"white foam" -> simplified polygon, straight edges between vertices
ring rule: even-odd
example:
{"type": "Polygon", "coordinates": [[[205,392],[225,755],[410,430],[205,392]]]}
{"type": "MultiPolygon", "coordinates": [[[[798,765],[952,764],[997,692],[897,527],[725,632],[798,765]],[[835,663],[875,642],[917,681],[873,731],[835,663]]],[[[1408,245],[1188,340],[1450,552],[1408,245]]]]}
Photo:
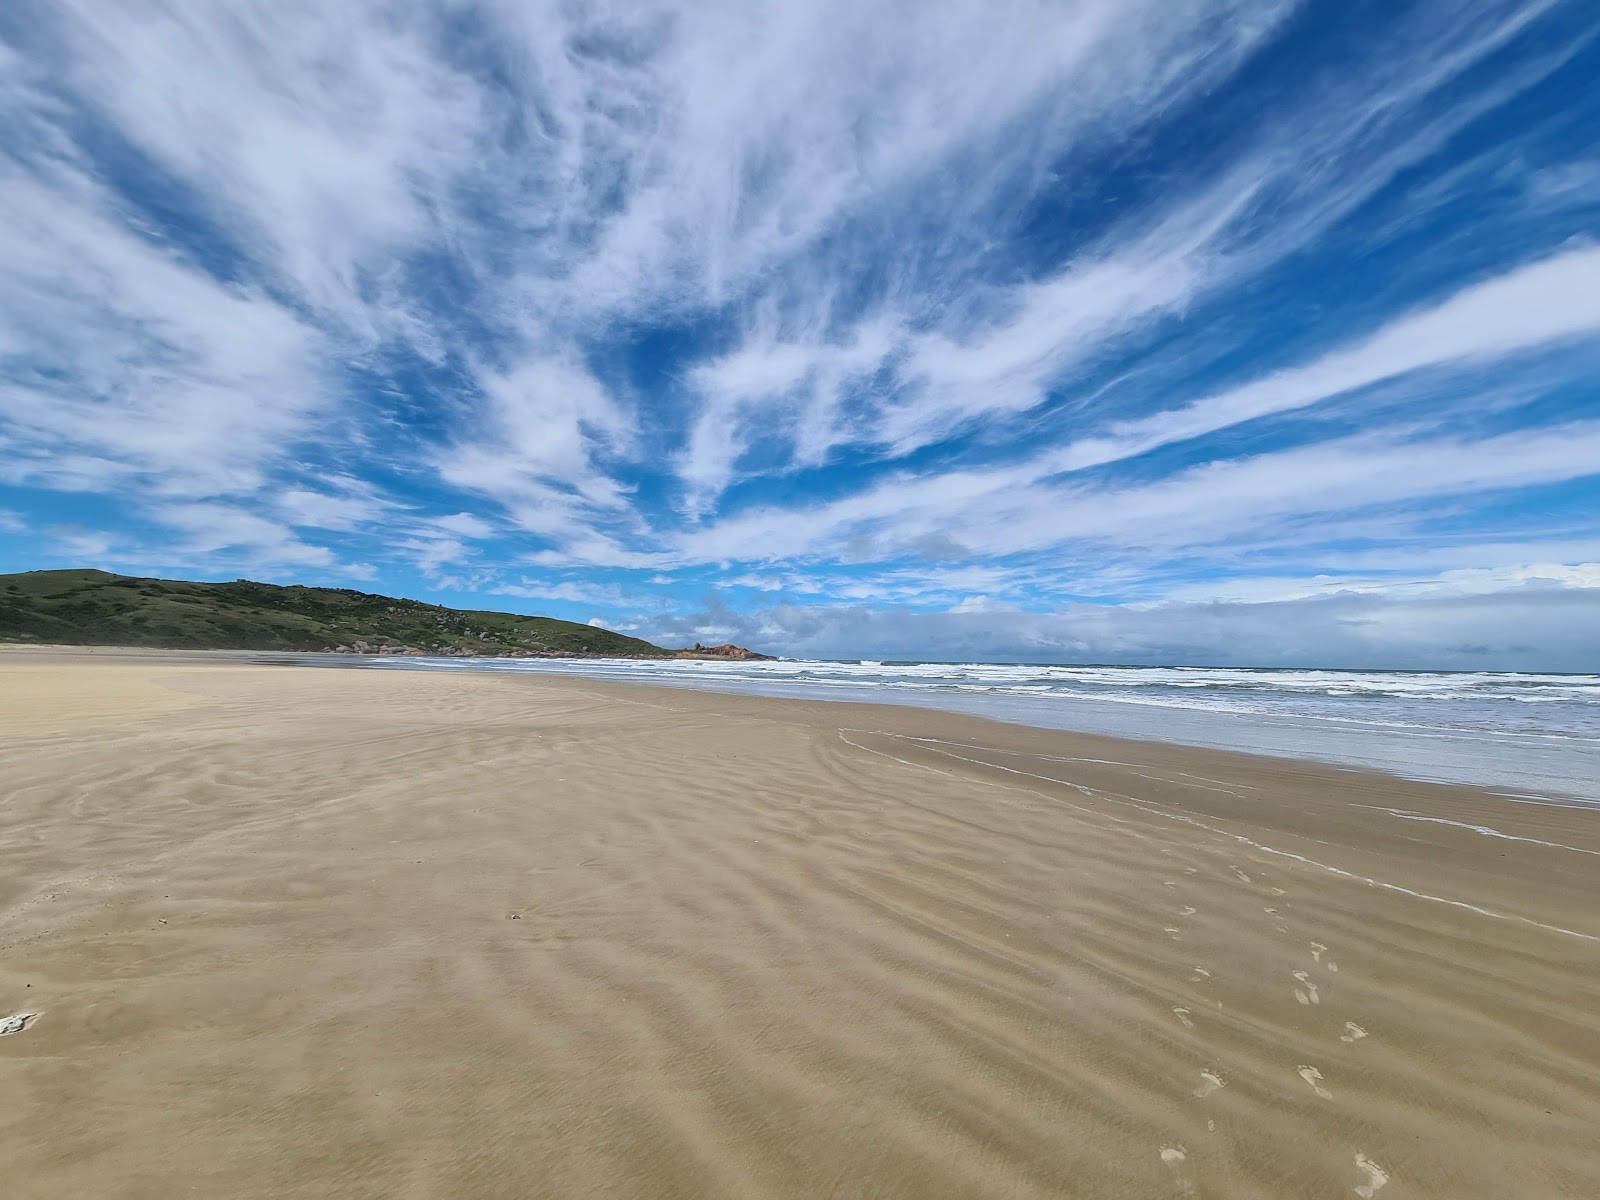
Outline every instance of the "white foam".
{"type": "Polygon", "coordinates": [[[1464,829],[1485,836],[1564,850],[1587,855],[1600,856],[1600,851],[1572,846],[1547,840],[1510,834],[1488,826],[1420,814],[1401,809],[1362,805],[1360,807],[1381,811],[1403,820],[1444,825],[1464,829]]]}
{"type": "Polygon", "coordinates": [[[1316,758],[1454,782],[1503,784],[1513,781],[1600,801],[1580,758],[1600,742],[1600,675],[1544,675],[1531,673],[1330,671],[1220,668],[1110,667],[1010,664],[794,660],[772,661],[461,659],[396,656],[366,660],[365,665],[389,669],[444,669],[556,674],[717,690],[842,699],[870,697],[970,711],[1036,724],[1160,738],[1316,758]],[[1155,714],[1180,711],[1194,715],[1175,724],[1155,714]]]}

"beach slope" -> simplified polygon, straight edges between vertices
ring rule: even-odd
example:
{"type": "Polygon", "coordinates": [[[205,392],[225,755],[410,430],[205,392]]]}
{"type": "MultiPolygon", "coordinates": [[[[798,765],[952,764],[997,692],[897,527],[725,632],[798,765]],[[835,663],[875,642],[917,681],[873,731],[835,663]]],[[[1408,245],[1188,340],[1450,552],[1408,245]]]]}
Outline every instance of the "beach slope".
{"type": "Polygon", "coordinates": [[[28,1016],[0,1045],[0,1171],[8,1197],[1230,1197],[1576,1197],[1600,1194],[1600,923],[1597,815],[1329,767],[1014,727],[925,710],[787,701],[476,673],[335,670],[145,656],[16,652],[0,655],[0,1016],[28,1016]]]}

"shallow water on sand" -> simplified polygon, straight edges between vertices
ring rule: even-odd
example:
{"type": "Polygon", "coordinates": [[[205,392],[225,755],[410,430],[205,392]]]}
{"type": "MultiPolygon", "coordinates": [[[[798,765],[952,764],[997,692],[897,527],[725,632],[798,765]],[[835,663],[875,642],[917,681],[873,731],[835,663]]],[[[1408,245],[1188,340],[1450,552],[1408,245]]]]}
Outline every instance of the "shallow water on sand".
{"type": "Polygon", "coordinates": [[[899,703],[963,712],[1030,725],[1312,759],[1431,780],[1477,785],[1528,800],[1600,803],[1600,676],[1474,672],[1406,672],[800,661],[737,663],[686,661],[383,658],[368,661],[386,667],[551,673],[786,697],[899,703]]]}

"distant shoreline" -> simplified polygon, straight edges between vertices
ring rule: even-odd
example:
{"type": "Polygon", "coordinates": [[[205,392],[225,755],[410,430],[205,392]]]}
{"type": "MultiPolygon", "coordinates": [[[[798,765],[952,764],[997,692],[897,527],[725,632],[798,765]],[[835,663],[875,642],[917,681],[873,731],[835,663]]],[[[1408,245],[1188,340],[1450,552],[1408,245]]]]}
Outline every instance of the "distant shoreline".
{"type": "MultiPolygon", "coordinates": [[[[1423,730],[1348,723],[1340,719],[1180,709],[1073,696],[1066,698],[838,686],[823,682],[786,680],[779,672],[794,670],[812,674],[821,662],[774,660],[753,666],[727,661],[604,659],[509,660],[324,654],[293,651],[183,650],[91,647],[32,647],[27,652],[94,655],[99,658],[165,658],[363,669],[575,676],[629,684],[826,702],[883,703],[961,713],[1041,729],[1064,730],[1173,745],[1217,749],[1380,772],[1400,778],[1476,787],[1513,801],[1600,808],[1600,781],[1592,767],[1599,743],[1444,733],[1434,737],[1423,730]]],[[[1157,673],[1168,668],[1061,668],[1157,673]]],[[[1029,670],[1033,664],[981,664],[1029,670]]],[[[1404,674],[1368,672],[1368,676],[1404,674]]]]}

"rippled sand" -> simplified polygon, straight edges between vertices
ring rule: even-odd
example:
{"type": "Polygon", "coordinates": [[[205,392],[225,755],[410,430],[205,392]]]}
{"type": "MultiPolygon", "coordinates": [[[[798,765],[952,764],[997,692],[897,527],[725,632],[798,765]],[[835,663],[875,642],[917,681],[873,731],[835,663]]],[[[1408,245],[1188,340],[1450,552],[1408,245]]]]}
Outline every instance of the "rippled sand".
{"type": "Polygon", "coordinates": [[[0,1189],[7,1197],[1273,1197],[1586,1197],[1600,1194],[1600,816],[1328,768],[1011,727],[927,711],[754,699],[563,680],[189,663],[175,658],[0,655],[0,1015],[38,1014],[0,1044],[0,1189]]]}

